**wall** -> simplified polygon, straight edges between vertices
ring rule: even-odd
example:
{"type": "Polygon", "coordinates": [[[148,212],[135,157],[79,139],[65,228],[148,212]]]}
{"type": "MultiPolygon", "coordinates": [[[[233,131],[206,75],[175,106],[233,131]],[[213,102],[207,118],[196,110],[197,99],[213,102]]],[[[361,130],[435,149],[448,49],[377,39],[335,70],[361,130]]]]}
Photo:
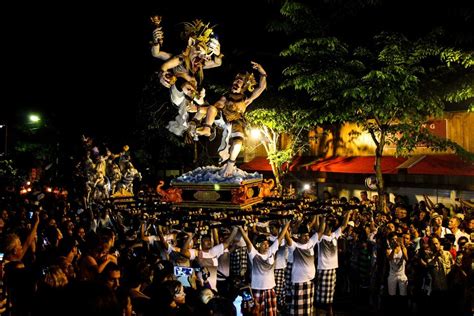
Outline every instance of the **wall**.
{"type": "MultiPolygon", "coordinates": [[[[346,123],[339,128],[335,127],[324,130],[320,127],[314,131],[310,132],[310,138],[314,138],[310,142],[310,155],[317,156],[330,157],[334,155],[339,156],[363,156],[374,155],[375,146],[369,134],[367,133],[362,133],[360,128],[356,124],[350,123],[346,123]]],[[[447,137],[460,145],[470,152],[474,152],[474,129],[470,127],[474,126],[474,113],[470,112],[450,112],[445,114],[444,118],[447,122],[447,127],[444,133],[447,137]]],[[[434,154],[429,148],[423,147],[417,147],[413,153],[414,155],[425,154],[434,154]]],[[[384,151],[385,155],[394,155],[396,149],[386,146],[384,151]]]]}

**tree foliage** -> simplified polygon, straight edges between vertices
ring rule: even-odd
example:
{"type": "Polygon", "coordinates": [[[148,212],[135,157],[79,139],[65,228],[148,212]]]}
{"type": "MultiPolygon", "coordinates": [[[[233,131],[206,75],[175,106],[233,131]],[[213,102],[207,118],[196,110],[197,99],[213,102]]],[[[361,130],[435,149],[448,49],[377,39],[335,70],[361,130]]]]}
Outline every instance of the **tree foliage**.
{"type": "Polygon", "coordinates": [[[307,144],[307,131],[318,123],[314,119],[315,115],[310,111],[284,98],[280,95],[278,98],[270,96],[264,98],[263,106],[247,112],[246,116],[252,128],[258,128],[262,135],[260,141],[266,151],[277,185],[280,185],[280,181],[287,171],[284,166],[289,164],[297,153],[302,152],[307,144]],[[283,134],[287,136],[287,142],[281,142],[283,134]]]}
{"type": "MultiPolygon", "coordinates": [[[[469,108],[474,104],[473,92],[474,82],[473,64],[474,56],[472,52],[441,44],[444,34],[440,29],[436,30],[424,37],[412,40],[402,34],[394,32],[382,32],[374,37],[369,45],[361,45],[349,44],[336,37],[321,33],[322,26],[316,27],[314,32],[304,32],[280,54],[288,59],[289,65],[283,72],[285,79],[280,89],[290,89],[306,93],[318,116],[316,120],[320,123],[355,122],[371,135],[376,147],[376,173],[379,180],[379,189],[383,192],[383,181],[380,164],[384,149],[387,144],[395,144],[397,155],[408,155],[421,140],[433,150],[445,150],[450,148],[461,154],[467,154],[460,146],[451,141],[437,138],[421,127],[429,119],[440,117],[449,104],[455,102],[464,102],[469,108]]],[[[283,17],[288,14],[287,5],[282,8],[283,17]]],[[[292,23],[298,23],[299,19],[295,17],[287,19],[292,23]]],[[[298,10],[290,14],[301,14],[298,10]]],[[[315,18],[311,20],[317,22],[321,19],[315,18]]]]}

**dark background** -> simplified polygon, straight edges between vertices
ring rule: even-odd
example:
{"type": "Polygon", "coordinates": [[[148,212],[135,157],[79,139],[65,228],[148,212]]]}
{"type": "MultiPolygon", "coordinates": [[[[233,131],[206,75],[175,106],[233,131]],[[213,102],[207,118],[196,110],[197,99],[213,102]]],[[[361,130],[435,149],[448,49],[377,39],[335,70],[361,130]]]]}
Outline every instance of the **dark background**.
{"type": "MultiPolygon", "coordinates": [[[[70,1],[57,3],[16,1],[3,8],[1,16],[2,76],[1,111],[0,122],[16,127],[26,122],[26,113],[36,111],[63,133],[99,135],[116,135],[129,132],[134,127],[136,111],[141,98],[142,90],[161,62],[151,57],[149,44],[152,28],[149,17],[154,14],[164,15],[163,26],[165,33],[164,50],[178,54],[186,44],[178,36],[183,27],[178,23],[199,18],[217,25],[215,29],[219,36],[225,57],[223,67],[207,71],[206,75],[227,82],[231,80],[232,67],[246,65],[253,59],[265,65],[269,74],[269,82],[278,77],[283,66],[274,58],[290,40],[281,34],[269,33],[266,29],[267,22],[278,17],[277,1],[242,0],[238,1],[155,1],[151,2],[131,1],[120,2],[86,1],[70,1]]],[[[347,16],[331,29],[334,35],[343,35],[348,39],[370,38],[380,30],[398,30],[413,36],[423,35],[435,26],[442,25],[472,33],[467,26],[472,26],[472,5],[469,1],[445,1],[436,3],[424,1],[372,1],[377,4],[347,16]],[[467,10],[471,10],[469,21],[458,18],[467,10]]],[[[339,1],[341,6],[349,1],[339,1]]]]}
{"type": "MultiPolygon", "coordinates": [[[[186,45],[178,36],[183,27],[178,23],[199,18],[217,25],[215,29],[219,34],[223,52],[227,58],[232,58],[232,49],[239,49],[241,58],[251,60],[250,50],[259,51],[265,46],[256,35],[263,33],[265,21],[262,17],[265,13],[240,5],[231,11],[216,7],[206,13],[206,2],[180,3],[167,3],[165,7],[156,0],[154,5],[139,5],[134,2],[116,3],[109,5],[75,1],[57,5],[44,2],[31,4],[17,3],[9,10],[3,12],[2,31],[3,69],[2,73],[3,91],[1,96],[2,110],[0,120],[12,124],[22,124],[26,119],[26,113],[37,112],[45,119],[62,129],[94,134],[109,133],[126,129],[133,124],[135,112],[141,97],[142,89],[162,62],[151,56],[149,43],[151,39],[152,25],[148,18],[155,13],[163,15],[163,28],[165,32],[164,50],[178,54],[186,45]],[[188,9],[179,11],[177,7],[188,9]]],[[[216,68],[215,74],[224,73],[216,68]]]]}

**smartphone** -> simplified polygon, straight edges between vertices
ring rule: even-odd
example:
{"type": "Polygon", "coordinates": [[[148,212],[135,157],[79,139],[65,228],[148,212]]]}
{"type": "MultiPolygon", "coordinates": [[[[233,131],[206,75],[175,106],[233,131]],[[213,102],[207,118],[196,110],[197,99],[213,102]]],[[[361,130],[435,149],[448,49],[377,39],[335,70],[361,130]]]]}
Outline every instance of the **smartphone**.
{"type": "Polygon", "coordinates": [[[193,268],[181,266],[175,266],[174,269],[174,273],[176,277],[185,276],[191,276],[193,272],[193,268]]]}
{"type": "Polygon", "coordinates": [[[2,253],[4,252],[0,253],[0,261],[3,261],[4,257],[4,253],[2,253]]]}
{"type": "Polygon", "coordinates": [[[33,215],[33,213],[31,210],[28,214],[28,218],[31,219],[32,219],[33,215]]]}
{"type": "Polygon", "coordinates": [[[242,301],[244,302],[248,302],[253,301],[253,296],[251,288],[249,286],[245,286],[240,289],[240,293],[242,297],[242,301]]]}
{"type": "Polygon", "coordinates": [[[174,269],[174,273],[178,281],[180,281],[183,286],[186,287],[191,287],[191,285],[189,281],[189,279],[192,275],[194,271],[194,269],[189,267],[177,266],[175,266],[174,269]]]}

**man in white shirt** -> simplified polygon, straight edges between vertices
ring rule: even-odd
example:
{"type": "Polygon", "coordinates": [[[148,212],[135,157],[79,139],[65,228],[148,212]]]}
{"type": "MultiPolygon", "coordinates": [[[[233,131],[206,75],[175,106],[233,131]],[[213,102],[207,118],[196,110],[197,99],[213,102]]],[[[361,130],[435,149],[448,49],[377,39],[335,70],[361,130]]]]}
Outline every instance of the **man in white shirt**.
{"type": "Polygon", "coordinates": [[[239,227],[242,236],[246,244],[248,250],[248,254],[252,269],[251,286],[256,306],[257,315],[262,315],[277,316],[277,308],[276,295],[274,289],[275,285],[274,271],[275,255],[283,238],[286,234],[290,222],[288,221],[282,230],[278,238],[270,245],[266,237],[262,235],[257,238],[256,243],[257,250],[252,244],[246,233],[242,227],[239,227]]]}
{"type": "MultiPolygon", "coordinates": [[[[277,296],[277,303],[280,311],[284,305],[285,301],[285,271],[287,264],[288,253],[288,249],[285,240],[283,240],[276,254],[274,274],[276,283],[275,292],[277,296]]],[[[280,226],[277,221],[270,223],[270,234],[269,238],[270,242],[274,242],[278,237],[280,226]]]]}
{"type": "Polygon", "coordinates": [[[245,242],[241,235],[239,231],[235,238],[233,245],[233,249],[230,253],[230,278],[244,279],[247,272],[248,265],[248,261],[247,248],[245,242]]]}
{"type": "Polygon", "coordinates": [[[217,280],[218,258],[225,253],[224,252],[229,246],[230,242],[232,241],[235,236],[237,232],[237,228],[235,226],[230,236],[223,242],[217,245],[212,247],[212,240],[210,235],[206,235],[201,238],[201,250],[198,255],[198,263],[203,267],[207,267],[210,274],[208,280],[211,289],[217,291],[217,280]]]}
{"type": "Polygon", "coordinates": [[[169,232],[167,227],[160,227],[163,238],[166,243],[162,244],[159,235],[160,234],[157,230],[158,235],[146,235],[145,233],[147,229],[145,221],[141,225],[141,240],[147,242],[151,246],[157,246],[158,250],[160,254],[160,260],[169,260],[169,254],[171,250],[170,246],[174,246],[175,242],[176,234],[169,232]]]}
{"type": "Polygon", "coordinates": [[[452,216],[454,217],[451,217],[448,223],[448,227],[451,231],[455,238],[454,245],[456,251],[459,251],[458,240],[460,237],[464,236],[469,239],[469,235],[466,233],[460,230],[459,227],[461,223],[461,219],[457,216],[452,216]]]}
{"type": "Polygon", "coordinates": [[[443,220],[443,216],[435,212],[431,213],[430,225],[426,230],[426,234],[431,237],[432,236],[436,236],[439,238],[444,238],[445,234],[450,234],[452,233],[450,229],[443,226],[442,225],[443,220]]]}
{"type": "Polygon", "coordinates": [[[327,305],[327,315],[333,316],[333,309],[332,307],[334,296],[336,280],[336,270],[338,267],[338,246],[337,242],[338,238],[342,236],[342,233],[347,226],[352,211],[348,210],[344,216],[342,225],[333,232],[333,229],[335,225],[335,219],[327,219],[323,216],[321,224],[320,231],[324,231],[318,242],[318,264],[316,302],[327,305]]]}
{"type": "Polygon", "coordinates": [[[322,230],[315,233],[310,237],[310,231],[307,225],[304,224],[299,227],[298,232],[299,235],[298,242],[294,242],[287,233],[286,239],[289,249],[293,256],[293,263],[291,277],[292,286],[291,291],[290,315],[299,315],[312,316],[313,314],[314,296],[314,280],[316,272],[314,254],[314,248],[323,232],[322,230]]]}

